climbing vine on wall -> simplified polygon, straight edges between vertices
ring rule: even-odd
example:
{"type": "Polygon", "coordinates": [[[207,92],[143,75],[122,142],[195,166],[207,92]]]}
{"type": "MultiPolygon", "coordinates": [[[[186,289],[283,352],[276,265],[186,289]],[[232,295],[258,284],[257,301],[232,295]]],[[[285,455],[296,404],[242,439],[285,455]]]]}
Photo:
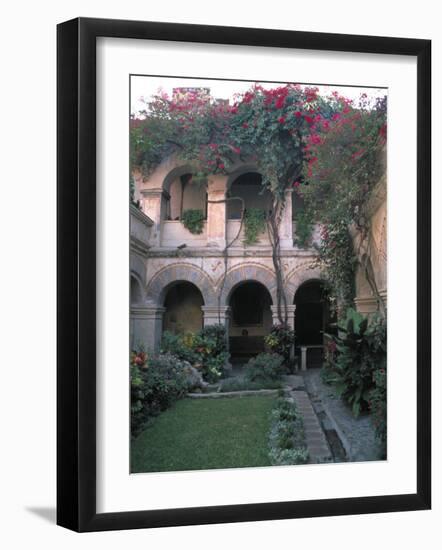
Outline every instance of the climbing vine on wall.
{"type": "MultiPolygon", "coordinates": [[[[302,183],[296,184],[296,190],[304,199],[305,211],[310,218],[321,224],[321,239],[318,248],[320,265],[327,272],[327,277],[343,304],[350,305],[354,296],[354,284],[356,268],[361,262],[355,243],[354,234],[360,235],[356,242],[364,242],[370,235],[370,215],[367,210],[368,200],[375,186],[379,181],[385,170],[384,160],[386,137],[386,98],[380,99],[373,106],[369,106],[367,97],[362,95],[357,109],[346,100],[342,110],[333,114],[331,119],[313,127],[305,149],[305,158],[302,183]]],[[[371,274],[365,273],[368,280],[371,274]]]]}
{"type": "Polygon", "coordinates": [[[250,208],[245,211],[244,218],[244,236],[245,234],[244,244],[249,245],[255,244],[258,240],[259,235],[265,231],[266,227],[266,214],[263,209],[255,208],[250,208]]]}

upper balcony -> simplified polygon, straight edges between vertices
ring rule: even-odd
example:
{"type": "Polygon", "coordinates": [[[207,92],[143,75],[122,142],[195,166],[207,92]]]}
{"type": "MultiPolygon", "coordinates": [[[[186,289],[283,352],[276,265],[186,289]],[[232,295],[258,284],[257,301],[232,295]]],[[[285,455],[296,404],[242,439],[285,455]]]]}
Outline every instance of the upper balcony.
{"type": "Polygon", "coordinates": [[[130,203],[130,233],[131,243],[136,247],[147,250],[151,246],[150,242],[153,224],[153,221],[137,207],[130,203]]]}
{"type": "MultiPolygon", "coordinates": [[[[200,248],[224,250],[226,246],[237,254],[245,248],[256,250],[269,250],[271,245],[267,228],[263,229],[253,244],[245,245],[245,221],[241,222],[244,211],[259,210],[270,213],[273,206],[272,195],[262,184],[262,178],[254,166],[247,164],[240,164],[227,175],[219,174],[208,177],[207,181],[200,182],[193,178],[188,166],[174,165],[172,161],[168,161],[146,179],[135,179],[136,187],[136,198],[140,200],[145,217],[151,223],[142,223],[139,215],[132,224],[131,235],[156,249],[200,248]],[[184,226],[183,219],[188,211],[198,211],[204,220],[201,233],[193,233],[184,226]]],[[[281,250],[301,253],[301,249],[296,246],[296,231],[293,213],[303,206],[299,204],[300,199],[289,188],[286,192],[284,209],[279,227],[279,237],[281,250]]],[[[319,236],[319,228],[316,227],[312,241],[317,243],[319,236]]]]}

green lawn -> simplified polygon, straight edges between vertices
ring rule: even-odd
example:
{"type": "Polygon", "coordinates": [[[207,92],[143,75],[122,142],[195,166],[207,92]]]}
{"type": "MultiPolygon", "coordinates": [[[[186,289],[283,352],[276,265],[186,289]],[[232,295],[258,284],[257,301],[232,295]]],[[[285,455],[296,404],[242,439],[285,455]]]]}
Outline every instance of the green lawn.
{"type": "Polygon", "coordinates": [[[131,455],[131,472],[181,471],[185,470],[244,467],[269,466],[268,451],[269,414],[275,399],[271,396],[252,396],[254,397],[207,399],[186,399],[179,401],[171,408],[162,413],[132,442],[131,455]]]}

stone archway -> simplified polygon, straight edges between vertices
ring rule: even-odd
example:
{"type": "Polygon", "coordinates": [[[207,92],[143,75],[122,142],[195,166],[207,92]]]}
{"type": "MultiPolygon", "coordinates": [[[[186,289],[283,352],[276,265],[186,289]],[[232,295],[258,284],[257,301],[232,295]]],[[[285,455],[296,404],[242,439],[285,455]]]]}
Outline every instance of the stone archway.
{"type": "Polygon", "coordinates": [[[151,280],[148,284],[146,294],[147,300],[152,304],[162,307],[164,304],[165,296],[168,288],[171,283],[180,282],[180,281],[189,282],[196,286],[201,293],[205,306],[215,306],[217,302],[215,290],[211,281],[204,271],[197,267],[190,264],[181,263],[183,264],[174,264],[166,267],[159,271],[151,280]]]}
{"type": "Polygon", "coordinates": [[[273,304],[276,304],[277,300],[276,293],[276,280],[274,272],[269,268],[256,264],[247,264],[233,268],[227,272],[223,285],[219,290],[221,293],[221,297],[220,301],[222,306],[227,306],[232,292],[241,282],[252,281],[260,283],[267,289],[270,294],[273,304]]]}
{"type": "Polygon", "coordinates": [[[307,262],[297,266],[285,277],[284,284],[286,292],[287,302],[289,304],[293,304],[296,292],[301,285],[310,280],[319,280],[327,283],[320,269],[311,262],[307,262]]]}

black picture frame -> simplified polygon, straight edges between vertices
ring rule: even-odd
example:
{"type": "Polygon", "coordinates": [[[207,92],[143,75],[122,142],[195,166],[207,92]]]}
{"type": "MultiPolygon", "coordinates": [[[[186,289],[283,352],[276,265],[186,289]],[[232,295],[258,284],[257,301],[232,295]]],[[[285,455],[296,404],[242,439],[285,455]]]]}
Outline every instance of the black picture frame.
{"type": "Polygon", "coordinates": [[[281,519],[430,509],[431,504],[431,408],[430,335],[431,199],[430,176],[431,148],[431,41],[417,39],[345,35],[277,30],[99,19],[80,18],[58,24],[57,99],[58,258],[57,273],[58,280],[57,305],[58,324],[57,437],[57,524],[78,532],[281,519]],[[417,58],[417,252],[417,493],[367,497],[217,506],[109,513],[96,513],[96,248],[95,235],[96,229],[96,37],[108,37],[254,46],[413,56],[417,58]]]}

